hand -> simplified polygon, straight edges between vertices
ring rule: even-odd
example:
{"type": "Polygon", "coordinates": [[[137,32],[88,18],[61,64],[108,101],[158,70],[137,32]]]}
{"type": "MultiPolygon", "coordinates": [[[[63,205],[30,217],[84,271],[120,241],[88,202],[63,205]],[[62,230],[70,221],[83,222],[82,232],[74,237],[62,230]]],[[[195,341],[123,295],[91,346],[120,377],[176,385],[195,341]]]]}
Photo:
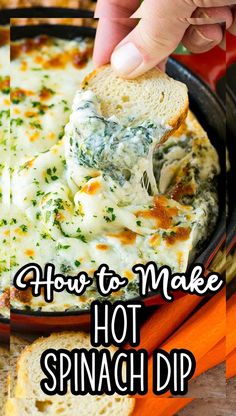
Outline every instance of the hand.
{"type": "Polygon", "coordinates": [[[192,53],[203,53],[218,45],[225,48],[225,28],[236,35],[236,11],[235,7],[236,1],[227,0],[144,0],[141,5],[138,0],[98,0],[95,17],[99,17],[99,21],[95,43],[94,58],[95,65],[99,66],[110,61],[115,71],[121,76],[127,78],[133,78],[142,74],[157,65],[163,69],[168,56],[172,53],[181,41],[192,53]]]}

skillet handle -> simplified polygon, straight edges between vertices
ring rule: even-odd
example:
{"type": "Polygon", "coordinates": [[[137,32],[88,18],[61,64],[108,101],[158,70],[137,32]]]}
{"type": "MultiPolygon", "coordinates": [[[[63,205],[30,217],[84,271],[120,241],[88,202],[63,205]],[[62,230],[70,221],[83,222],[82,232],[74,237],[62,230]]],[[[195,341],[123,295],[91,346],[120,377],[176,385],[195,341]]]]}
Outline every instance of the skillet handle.
{"type": "Polygon", "coordinates": [[[236,37],[227,32],[227,55],[221,48],[217,47],[213,48],[211,51],[204,53],[200,54],[180,55],[174,55],[175,58],[184,64],[196,73],[206,82],[210,85],[213,90],[216,90],[216,85],[218,80],[225,75],[226,71],[226,62],[228,67],[234,62],[236,62],[236,37]]]}

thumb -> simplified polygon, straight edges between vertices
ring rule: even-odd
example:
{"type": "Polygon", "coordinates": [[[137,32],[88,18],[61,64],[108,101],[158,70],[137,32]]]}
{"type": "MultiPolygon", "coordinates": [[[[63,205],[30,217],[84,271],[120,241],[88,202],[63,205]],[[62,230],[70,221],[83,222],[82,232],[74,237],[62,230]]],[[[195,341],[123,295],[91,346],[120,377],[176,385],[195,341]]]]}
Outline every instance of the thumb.
{"type": "Polygon", "coordinates": [[[136,26],[117,46],[113,52],[111,58],[111,63],[113,68],[118,75],[125,78],[134,78],[144,73],[150,69],[156,66],[166,59],[176,48],[181,41],[185,32],[189,25],[188,21],[183,19],[156,17],[154,18],[142,18],[136,26]]]}

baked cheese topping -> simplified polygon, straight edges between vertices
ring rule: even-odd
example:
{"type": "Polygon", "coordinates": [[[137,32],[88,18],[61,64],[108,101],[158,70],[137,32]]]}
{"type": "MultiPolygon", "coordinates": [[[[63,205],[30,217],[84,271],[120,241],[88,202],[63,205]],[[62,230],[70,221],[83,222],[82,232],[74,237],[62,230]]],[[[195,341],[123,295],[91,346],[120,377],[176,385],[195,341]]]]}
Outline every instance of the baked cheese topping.
{"type": "MultiPolygon", "coordinates": [[[[99,108],[99,102],[91,91],[77,93],[73,105],[70,120],[65,129],[65,136],[60,143],[22,165],[13,179],[12,186],[15,205],[27,213],[29,224],[36,224],[35,232],[41,230],[42,241],[35,240],[35,247],[26,253],[30,259],[41,263],[47,252],[48,261],[55,263],[58,272],[74,275],[83,270],[91,276],[101,263],[105,263],[122,276],[128,277],[129,282],[128,286],[115,295],[122,299],[132,298],[138,294],[137,278],[132,271],[133,264],[154,261],[160,266],[167,264],[176,272],[186,270],[193,249],[209,235],[206,229],[210,216],[216,218],[217,214],[216,193],[211,183],[218,170],[218,158],[205,133],[200,138],[191,134],[191,115],[187,125],[188,134],[170,138],[154,155],[156,174],[159,178],[157,188],[162,187],[162,193],[151,195],[144,183],[142,175],[146,175],[148,156],[160,138],[160,131],[157,126],[144,125],[131,130],[128,126],[120,125],[119,121],[113,117],[107,120],[102,117],[99,108]],[[210,184],[209,199],[202,201],[199,191],[205,182],[210,184]],[[183,177],[192,189],[191,196],[184,188],[181,195],[180,187],[183,177]],[[197,176],[197,168],[203,161],[209,166],[197,176]],[[172,173],[168,180],[165,173],[168,169],[172,165],[172,173]],[[193,153],[196,153],[197,162],[192,162],[193,153]],[[166,187],[163,191],[163,175],[165,176],[166,187]],[[173,195],[178,187],[180,195],[173,195]],[[129,175],[123,174],[124,170],[129,171],[129,175]],[[125,139],[129,133],[130,141],[125,139]]],[[[31,307],[41,307],[45,310],[57,310],[63,308],[88,308],[91,301],[98,297],[95,287],[90,287],[82,298],[62,293],[57,294],[54,303],[42,306],[42,299],[30,299],[31,307]]]]}
{"type": "MultiPolygon", "coordinates": [[[[134,126],[131,118],[123,125],[115,115],[109,119],[102,117],[98,98],[89,91],[76,93],[83,77],[91,70],[91,45],[87,40],[67,41],[44,37],[14,42],[12,49],[11,78],[11,173],[11,190],[12,196],[10,228],[11,273],[12,277],[21,266],[33,261],[43,266],[47,261],[55,264],[57,272],[74,276],[80,271],[86,271],[91,277],[101,263],[106,263],[119,274],[128,278],[129,285],[115,294],[112,298],[129,299],[138,294],[137,277],[132,271],[133,264],[155,261],[158,266],[169,265],[173,271],[184,271],[187,266],[213,229],[217,218],[217,195],[214,182],[219,170],[218,157],[205,132],[199,128],[197,134],[194,117],[189,114],[186,124],[162,146],[156,149],[156,145],[169,127],[163,125],[158,119],[155,125],[147,121],[139,126],[134,126]]],[[[30,308],[34,310],[59,311],[70,309],[87,309],[92,301],[100,296],[92,285],[82,297],[56,292],[53,303],[47,304],[42,297],[33,298],[30,291],[21,292],[12,287],[11,291],[12,307],[20,309],[30,308]]],[[[9,275],[9,267],[1,268],[1,283],[9,275]]],[[[3,217],[3,233],[9,233],[5,213],[3,217]]],[[[7,258],[1,245],[1,259],[7,258]]],[[[9,187],[8,181],[2,180],[9,187]]]]}
{"type": "Polygon", "coordinates": [[[91,41],[79,39],[74,41],[66,41],[45,36],[15,42],[11,43],[11,66],[10,61],[9,28],[0,28],[0,35],[0,188],[0,199],[3,203],[0,208],[0,236],[1,240],[0,255],[0,271],[1,275],[0,288],[2,295],[0,300],[2,313],[8,313],[5,305],[9,306],[9,270],[11,266],[12,275],[19,266],[30,261],[30,253],[33,252],[34,241],[41,238],[37,227],[32,224],[28,225],[28,234],[26,232],[28,220],[24,212],[18,207],[11,205],[11,218],[9,218],[9,198],[10,194],[9,173],[9,165],[14,177],[19,166],[28,161],[33,157],[47,150],[60,141],[64,134],[64,128],[69,118],[72,101],[75,92],[79,87],[83,78],[92,69],[91,60],[91,41]],[[11,109],[11,136],[9,133],[10,111],[11,109]],[[9,84],[11,84],[11,103],[9,95],[9,84]],[[9,234],[11,234],[11,251],[9,246],[9,234]],[[20,255],[14,254],[21,250],[20,255]],[[11,259],[8,258],[11,252],[11,259]]]}
{"type": "Polygon", "coordinates": [[[21,163],[32,156],[47,150],[64,136],[64,127],[68,120],[73,97],[86,73],[91,69],[91,43],[85,40],[69,41],[42,36],[32,39],[28,39],[12,43],[11,48],[11,115],[12,119],[11,152],[12,163],[21,163]]]}
{"type": "Polygon", "coordinates": [[[9,317],[9,288],[10,284],[9,265],[10,258],[9,253],[9,237],[8,218],[10,198],[9,159],[10,116],[10,59],[9,36],[9,28],[0,27],[0,245],[1,249],[0,260],[0,313],[6,317],[9,317]]]}

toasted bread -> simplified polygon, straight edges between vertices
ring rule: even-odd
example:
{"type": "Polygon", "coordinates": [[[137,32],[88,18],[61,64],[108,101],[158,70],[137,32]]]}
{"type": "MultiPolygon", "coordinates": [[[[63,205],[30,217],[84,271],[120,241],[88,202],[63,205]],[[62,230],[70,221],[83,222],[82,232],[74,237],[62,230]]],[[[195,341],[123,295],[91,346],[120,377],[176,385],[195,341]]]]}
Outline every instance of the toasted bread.
{"type": "Polygon", "coordinates": [[[106,119],[114,115],[118,117],[121,121],[125,119],[132,118],[132,123],[137,125],[145,121],[150,121],[155,123],[169,126],[170,128],[161,141],[166,140],[173,131],[177,130],[186,118],[189,106],[187,89],[186,85],[173,79],[158,69],[154,68],[138,78],[130,80],[121,79],[115,74],[110,65],[105,65],[86,76],[82,83],[82,88],[92,90],[100,101],[102,114],[106,119]]]}
{"type": "MultiPolygon", "coordinates": [[[[6,407],[6,416],[33,416],[54,415],[59,414],[62,416],[77,416],[78,412],[82,416],[97,416],[102,415],[107,416],[111,414],[119,416],[131,416],[134,406],[135,400],[129,397],[125,397],[115,394],[111,396],[106,395],[98,396],[93,396],[89,395],[83,396],[73,396],[69,393],[62,397],[57,395],[52,397],[44,394],[40,387],[40,382],[44,375],[40,366],[40,358],[43,351],[49,348],[53,348],[57,349],[62,348],[69,350],[76,348],[83,348],[90,349],[91,347],[89,334],[80,332],[64,332],[53,334],[46,338],[40,338],[27,347],[22,351],[17,363],[17,379],[14,398],[8,399],[6,407]]],[[[116,350],[111,347],[111,351],[116,350]]]]}
{"type": "Polygon", "coordinates": [[[9,369],[9,360],[10,356],[9,351],[5,346],[0,346],[0,404],[1,402],[0,409],[0,416],[4,416],[5,405],[7,398],[8,393],[7,380],[9,369]]]}
{"type": "Polygon", "coordinates": [[[9,382],[9,386],[10,396],[14,396],[15,387],[17,379],[17,361],[21,353],[26,346],[29,345],[29,341],[27,341],[27,340],[14,335],[11,335],[10,340],[10,363],[9,382]]]}
{"type": "Polygon", "coordinates": [[[134,408],[134,399],[118,396],[90,396],[73,397],[69,396],[59,398],[51,397],[45,400],[29,399],[15,399],[17,398],[8,399],[7,403],[5,416],[53,416],[57,415],[64,416],[108,416],[112,415],[117,416],[131,416],[134,408]]]}

